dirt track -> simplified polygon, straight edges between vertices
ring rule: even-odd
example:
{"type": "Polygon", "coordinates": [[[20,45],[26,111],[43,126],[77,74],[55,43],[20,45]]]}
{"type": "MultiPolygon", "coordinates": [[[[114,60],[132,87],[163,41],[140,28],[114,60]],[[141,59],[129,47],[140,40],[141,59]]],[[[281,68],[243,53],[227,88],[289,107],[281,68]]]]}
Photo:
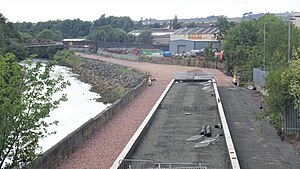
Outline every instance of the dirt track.
{"type": "Polygon", "coordinates": [[[253,111],[257,106],[258,100],[251,94],[232,86],[231,78],[226,76],[221,72],[214,69],[210,69],[170,65],[154,64],[143,62],[134,62],[110,58],[106,58],[94,55],[79,54],[83,57],[102,60],[131,67],[142,71],[151,73],[156,79],[154,85],[149,87],[135,99],[108,123],[103,129],[99,131],[85,144],[75,152],[63,163],[57,168],[62,169],[80,169],[84,168],[91,169],[108,169],[112,164],[122,150],[148,113],[170,81],[178,72],[196,72],[209,73],[214,75],[216,79],[224,106],[225,113],[228,119],[230,128],[236,148],[238,157],[240,158],[241,168],[267,168],[300,168],[300,157],[290,144],[283,142],[278,142],[278,138],[275,131],[269,123],[265,121],[256,121],[253,111]],[[254,130],[251,128],[251,132],[247,126],[252,126],[255,125],[254,130]],[[266,140],[258,140],[262,138],[266,140]]]}

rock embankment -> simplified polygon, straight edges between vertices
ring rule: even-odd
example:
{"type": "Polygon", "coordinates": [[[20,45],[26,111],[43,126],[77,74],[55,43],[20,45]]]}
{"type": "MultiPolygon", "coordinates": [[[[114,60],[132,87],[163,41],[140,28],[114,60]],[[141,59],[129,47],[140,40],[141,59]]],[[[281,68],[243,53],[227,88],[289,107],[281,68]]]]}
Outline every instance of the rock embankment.
{"type": "Polygon", "coordinates": [[[118,99],[128,91],[132,89],[142,82],[142,81],[146,76],[146,74],[137,71],[131,68],[125,67],[126,66],[117,65],[107,62],[94,60],[84,59],[79,67],[73,69],[75,73],[79,74],[79,78],[83,81],[92,85],[91,91],[98,93],[101,97],[96,100],[105,103],[112,103],[118,99]]]}

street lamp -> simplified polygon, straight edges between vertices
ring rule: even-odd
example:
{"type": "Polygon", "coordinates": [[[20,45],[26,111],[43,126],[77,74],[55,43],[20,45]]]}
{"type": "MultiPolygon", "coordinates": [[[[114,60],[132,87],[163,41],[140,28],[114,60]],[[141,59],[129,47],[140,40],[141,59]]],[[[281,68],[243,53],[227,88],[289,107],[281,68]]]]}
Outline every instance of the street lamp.
{"type": "Polygon", "coordinates": [[[265,49],[266,43],[265,45],[266,41],[266,23],[264,23],[264,54],[263,67],[265,71],[265,64],[266,60],[265,57],[266,53],[265,49]]]}
{"type": "Polygon", "coordinates": [[[289,18],[288,21],[288,61],[290,61],[290,56],[291,50],[290,52],[291,41],[290,43],[291,36],[290,38],[291,30],[291,21],[296,19],[294,18],[289,18]]]}

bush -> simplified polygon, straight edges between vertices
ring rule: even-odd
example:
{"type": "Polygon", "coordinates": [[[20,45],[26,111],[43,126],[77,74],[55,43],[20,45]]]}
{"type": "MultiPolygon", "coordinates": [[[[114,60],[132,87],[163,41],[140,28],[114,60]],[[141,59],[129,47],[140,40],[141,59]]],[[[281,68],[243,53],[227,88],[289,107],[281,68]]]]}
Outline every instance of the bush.
{"type": "Polygon", "coordinates": [[[74,68],[78,68],[80,65],[82,61],[80,58],[76,57],[74,51],[66,50],[61,50],[63,51],[59,51],[54,55],[53,60],[57,61],[60,65],[62,65],[74,68]]]}

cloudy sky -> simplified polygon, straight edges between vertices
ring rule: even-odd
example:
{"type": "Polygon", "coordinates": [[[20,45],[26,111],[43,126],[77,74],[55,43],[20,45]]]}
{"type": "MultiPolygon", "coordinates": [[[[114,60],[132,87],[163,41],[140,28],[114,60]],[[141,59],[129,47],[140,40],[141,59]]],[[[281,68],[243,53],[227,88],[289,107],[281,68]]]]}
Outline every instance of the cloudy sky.
{"type": "Polygon", "coordinates": [[[300,0],[0,0],[0,12],[10,21],[14,22],[18,21],[20,22],[27,21],[34,22],[52,20],[74,19],[79,18],[83,20],[92,21],[99,18],[102,14],[118,16],[128,16],[135,20],[140,20],[141,18],[172,19],[176,15],[180,18],[187,18],[206,17],[212,15],[224,15],[228,17],[241,17],[245,12],[262,13],[281,13],[295,11],[300,12],[300,0]]]}

